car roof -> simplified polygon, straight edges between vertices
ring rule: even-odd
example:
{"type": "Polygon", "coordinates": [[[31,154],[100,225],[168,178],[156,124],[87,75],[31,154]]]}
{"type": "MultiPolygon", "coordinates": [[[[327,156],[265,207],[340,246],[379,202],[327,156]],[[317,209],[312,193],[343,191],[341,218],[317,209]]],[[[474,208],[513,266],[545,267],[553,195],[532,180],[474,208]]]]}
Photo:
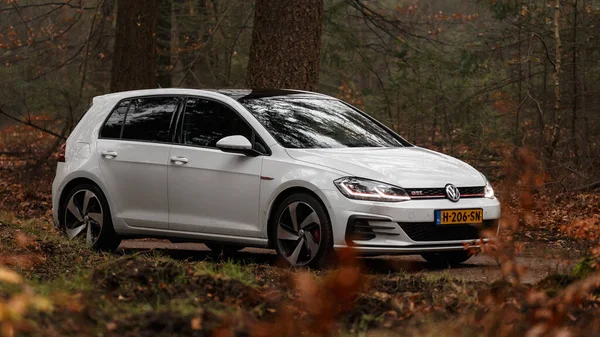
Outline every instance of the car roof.
{"type": "Polygon", "coordinates": [[[197,95],[205,93],[218,93],[236,100],[271,98],[302,98],[325,99],[334,99],[333,97],[318,93],[306,91],[287,89],[198,89],[176,88],[159,88],[155,89],[136,90],[112,93],[94,97],[94,103],[103,100],[119,100],[131,97],[139,96],[162,95],[197,95]]]}
{"type": "Polygon", "coordinates": [[[280,98],[284,97],[291,98],[310,98],[333,99],[333,97],[318,93],[306,91],[287,89],[208,89],[206,90],[219,93],[230,97],[236,100],[271,98],[280,98]]]}

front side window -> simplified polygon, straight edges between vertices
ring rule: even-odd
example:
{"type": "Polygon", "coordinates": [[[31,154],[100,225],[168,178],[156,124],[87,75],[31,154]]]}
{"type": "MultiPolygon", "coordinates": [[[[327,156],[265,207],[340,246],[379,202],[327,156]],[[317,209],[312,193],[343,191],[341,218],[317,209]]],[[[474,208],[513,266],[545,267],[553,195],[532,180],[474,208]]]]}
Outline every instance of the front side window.
{"type": "Polygon", "coordinates": [[[240,100],[241,104],[254,115],[257,119],[281,145],[287,148],[333,148],[356,147],[402,147],[403,143],[400,139],[362,114],[339,100],[315,98],[249,98],[240,100]]]}
{"type": "Polygon", "coordinates": [[[169,132],[172,118],[181,99],[178,97],[150,97],[146,98],[139,98],[132,100],[130,108],[125,117],[125,121],[121,139],[157,142],[169,142],[169,132]]]}
{"type": "Polygon", "coordinates": [[[196,98],[191,98],[187,100],[184,115],[181,136],[181,143],[188,145],[207,147],[216,147],[216,143],[221,139],[227,136],[238,135],[245,136],[248,140],[252,140],[252,130],[248,124],[234,111],[226,105],[216,102],[204,99],[196,98]]]}
{"type": "Polygon", "coordinates": [[[124,123],[125,117],[130,104],[130,100],[126,100],[119,103],[110,116],[103,127],[100,133],[100,137],[103,138],[116,139],[120,138],[121,134],[122,127],[124,123]]]}

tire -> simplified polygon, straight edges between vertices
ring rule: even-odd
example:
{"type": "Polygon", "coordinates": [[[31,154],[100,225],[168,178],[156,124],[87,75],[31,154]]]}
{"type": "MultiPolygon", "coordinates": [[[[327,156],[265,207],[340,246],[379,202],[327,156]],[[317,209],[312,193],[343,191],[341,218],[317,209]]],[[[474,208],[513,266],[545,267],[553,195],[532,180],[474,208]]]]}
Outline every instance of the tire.
{"type": "Polygon", "coordinates": [[[297,193],[289,196],[276,206],[276,210],[271,219],[269,225],[271,244],[276,250],[280,258],[290,265],[296,267],[307,266],[313,268],[324,268],[333,262],[334,253],[333,246],[333,235],[330,220],[321,202],[311,195],[304,193],[297,193]],[[291,219],[295,214],[295,220],[291,219]]]}
{"type": "Polygon", "coordinates": [[[61,231],[70,239],[85,238],[86,245],[96,250],[113,252],[117,249],[122,239],[114,231],[109,205],[104,194],[97,186],[90,184],[80,184],[71,189],[66,195],[62,203],[59,214],[60,226],[61,231]],[[85,205],[87,208],[83,209],[85,205]]]}
{"type": "Polygon", "coordinates": [[[218,253],[219,255],[223,254],[224,255],[230,255],[235,253],[245,248],[246,247],[238,245],[232,244],[225,244],[213,242],[205,242],[204,244],[213,252],[218,253]]]}
{"type": "Polygon", "coordinates": [[[468,260],[471,256],[467,250],[462,251],[455,251],[436,253],[424,253],[420,255],[427,261],[437,267],[450,267],[457,266],[464,262],[468,260]]]}

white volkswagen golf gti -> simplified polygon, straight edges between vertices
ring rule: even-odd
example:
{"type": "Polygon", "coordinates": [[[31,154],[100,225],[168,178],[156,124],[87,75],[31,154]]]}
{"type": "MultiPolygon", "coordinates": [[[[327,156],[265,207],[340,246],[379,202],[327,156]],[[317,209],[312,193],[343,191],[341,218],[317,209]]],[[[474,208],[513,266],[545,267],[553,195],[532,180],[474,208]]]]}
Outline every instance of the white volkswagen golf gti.
{"type": "Polygon", "coordinates": [[[320,266],[332,257],[336,249],[351,247],[361,254],[419,254],[432,263],[451,265],[466,261],[469,256],[463,245],[478,239],[482,228],[496,228],[500,214],[500,204],[485,176],[466,163],[446,155],[412,145],[378,121],[343,101],[317,93],[287,90],[220,90],[156,89],[109,94],[94,98],[92,106],[75,128],[61,151],[53,188],[52,208],[55,225],[70,238],[79,237],[95,249],[116,250],[122,238],[156,237],[179,241],[203,242],[212,250],[233,251],[248,247],[270,247],[293,266],[320,266]]]}

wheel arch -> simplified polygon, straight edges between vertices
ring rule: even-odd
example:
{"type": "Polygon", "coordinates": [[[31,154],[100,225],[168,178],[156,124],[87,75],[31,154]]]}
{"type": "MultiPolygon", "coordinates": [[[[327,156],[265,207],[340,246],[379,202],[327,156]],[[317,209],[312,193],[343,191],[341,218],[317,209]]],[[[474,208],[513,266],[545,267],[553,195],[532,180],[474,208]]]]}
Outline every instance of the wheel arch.
{"type": "Polygon", "coordinates": [[[94,186],[98,188],[103,194],[106,199],[106,193],[102,187],[92,179],[85,177],[76,177],[65,184],[60,195],[58,203],[58,208],[59,224],[62,217],[63,206],[66,201],[66,198],[70,191],[76,186],[84,184],[89,184],[94,186]]]}
{"type": "Polygon", "coordinates": [[[327,206],[323,199],[314,191],[308,188],[300,186],[291,186],[281,191],[274,199],[269,208],[267,220],[267,233],[268,237],[269,247],[273,248],[273,238],[272,221],[275,213],[280,203],[286,198],[294,194],[302,193],[307,194],[313,197],[321,204],[331,225],[331,217],[327,206]]]}

